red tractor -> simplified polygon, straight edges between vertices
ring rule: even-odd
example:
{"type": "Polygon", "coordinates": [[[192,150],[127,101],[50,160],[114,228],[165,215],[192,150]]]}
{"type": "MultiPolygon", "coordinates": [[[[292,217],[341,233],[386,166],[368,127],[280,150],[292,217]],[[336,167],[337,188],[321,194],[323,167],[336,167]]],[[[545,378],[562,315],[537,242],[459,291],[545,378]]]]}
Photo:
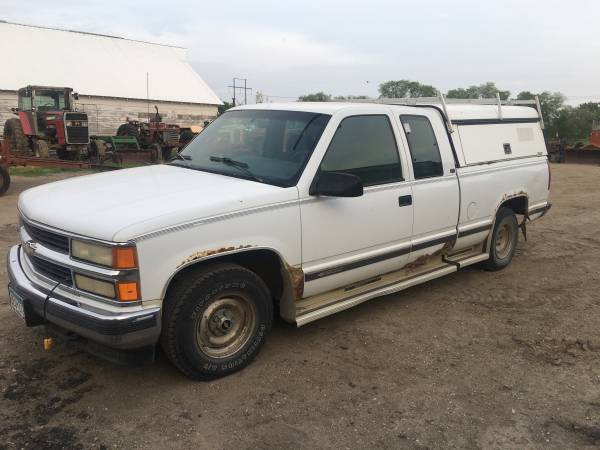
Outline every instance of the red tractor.
{"type": "Polygon", "coordinates": [[[79,160],[82,152],[87,152],[89,140],[88,117],[86,113],[76,111],[72,102],[78,98],[71,88],[36,86],[28,86],[18,91],[18,107],[11,110],[19,117],[6,120],[4,127],[4,144],[12,155],[27,156],[34,155],[45,159],[55,155],[60,159],[67,160],[79,160]]]}
{"type": "Polygon", "coordinates": [[[183,145],[180,141],[180,135],[181,131],[179,126],[174,124],[169,124],[162,122],[162,117],[159,113],[157,105],[155,106],[156,114],[147,122],[141,122],[128,119],[126,123],[120,125],[117,131],[117,136],[131,136],[136,137],[141,148],[156,150],[162,160],[168,160],[173,149],[178,149],[183,145]]]}

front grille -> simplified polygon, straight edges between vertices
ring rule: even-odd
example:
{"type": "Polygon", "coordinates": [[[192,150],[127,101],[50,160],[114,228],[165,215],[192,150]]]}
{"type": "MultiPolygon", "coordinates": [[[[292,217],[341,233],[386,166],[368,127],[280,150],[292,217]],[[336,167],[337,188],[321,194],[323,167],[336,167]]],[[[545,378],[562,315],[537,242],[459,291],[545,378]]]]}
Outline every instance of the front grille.
{"type": "Polygon", "coordinates": [[[67,137],[67,144],[87,144],[89,141],[89,131],[88,127],[76,127],[66,127],[67,137]]]}
{"type": "Polygon", "coordinates": [[[49,248],[65,254],[69,254],[69,241],[68,237],[47,230],[27,223],[23,224],[27,232],[33,240],[49,248]]]}
{"type": "MultiPolygon", "coordinates": [[[[89,130],[88,126],[66,126],[67,144],[85,144],[89,143],[89,130]]],[[[65,121],[77,121],[86,122],[88,121],[88,117],[86,113],[65,113],[65,121]]]]}
{"type": "Polygon", "coordinates": [[[163,142],[177,142],[179,139],[179,134],[177,129],[171,129],[163,131],[163,142]]]}
{"type": "Polygon", "coordinates": [[[72,277],[70,269],[32,255],[33,256],[29,256],[30,261],[35,271],[55,281],[64,283],[65,284],[72,285],[72,277]]]}

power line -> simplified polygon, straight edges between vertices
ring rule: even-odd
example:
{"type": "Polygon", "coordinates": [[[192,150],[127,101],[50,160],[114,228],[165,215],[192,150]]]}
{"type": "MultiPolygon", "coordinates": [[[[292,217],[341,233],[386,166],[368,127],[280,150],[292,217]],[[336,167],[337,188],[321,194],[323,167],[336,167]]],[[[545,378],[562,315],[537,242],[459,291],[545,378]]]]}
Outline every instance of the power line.
{"type": "Polygon", "coordinates": [[[244,78],[233,77],[233,85],[227,87],[233,88],[233,106],[236,106],[236,93],[237,89],[242,89],[244,92],[244,104],[247,104],[247,93],[248,91],[252,91],[252,88],[247,87],[247,80],[248,79],[244,78]],[[236,81],[243,81],[245,85],[241,86],[236,86],[236,81]]]}

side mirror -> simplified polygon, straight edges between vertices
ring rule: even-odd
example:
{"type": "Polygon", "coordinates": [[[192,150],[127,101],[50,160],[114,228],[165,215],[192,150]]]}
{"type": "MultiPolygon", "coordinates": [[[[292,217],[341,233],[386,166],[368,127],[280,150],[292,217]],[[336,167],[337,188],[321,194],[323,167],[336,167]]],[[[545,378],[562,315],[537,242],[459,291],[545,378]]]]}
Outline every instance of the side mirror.
{"type": "Polygon", "coordinates": [[[311,186],[309,192],[310,195],[317,195],[335,197],[358,197],[363,195],[363,185],[361,179],[355,175],[343,172],[320,172],[311,186]]]}
{"type": "Polygon", "coordinates": [[[79,94],[77,92],[73,92],[73,99],[75,100],[79,100],[79,94]]]}

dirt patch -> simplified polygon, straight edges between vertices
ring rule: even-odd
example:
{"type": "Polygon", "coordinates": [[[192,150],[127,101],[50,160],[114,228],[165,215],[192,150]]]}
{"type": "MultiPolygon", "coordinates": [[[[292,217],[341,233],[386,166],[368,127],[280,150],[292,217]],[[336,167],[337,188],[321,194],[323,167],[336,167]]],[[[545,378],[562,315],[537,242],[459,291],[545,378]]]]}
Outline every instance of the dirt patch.
{"type": "MultiPolygon", "coordinates": [[[[230,449],[286,448],[430,449],[467,448],[590,449],[600,447],[600,242],[597,232],[600,221],[600,196],[597,192],[600,166],[552,165],[552,209],[544,219],[528,226],[528,242],[520,240],[516,258],[508,269],[493,274],[473,268],[365,304],[298,329],[276,320],[273,331],[257,360],[240,373],[209,383],[193,383],[178,373],[160,354],[156,364],[141,368],[118,368],[61,343],[48,353],[42,350],[43,329],[26,329],[7,307],[5,267],[0,267],[0,449],[88,448],[173,449],[201,448],[230,449]]],[[[9,195],[0,199],[0,248],[5,252],[17,239],[15,233],[17,192],[54,178],[15,178],[9,195]]]]}

